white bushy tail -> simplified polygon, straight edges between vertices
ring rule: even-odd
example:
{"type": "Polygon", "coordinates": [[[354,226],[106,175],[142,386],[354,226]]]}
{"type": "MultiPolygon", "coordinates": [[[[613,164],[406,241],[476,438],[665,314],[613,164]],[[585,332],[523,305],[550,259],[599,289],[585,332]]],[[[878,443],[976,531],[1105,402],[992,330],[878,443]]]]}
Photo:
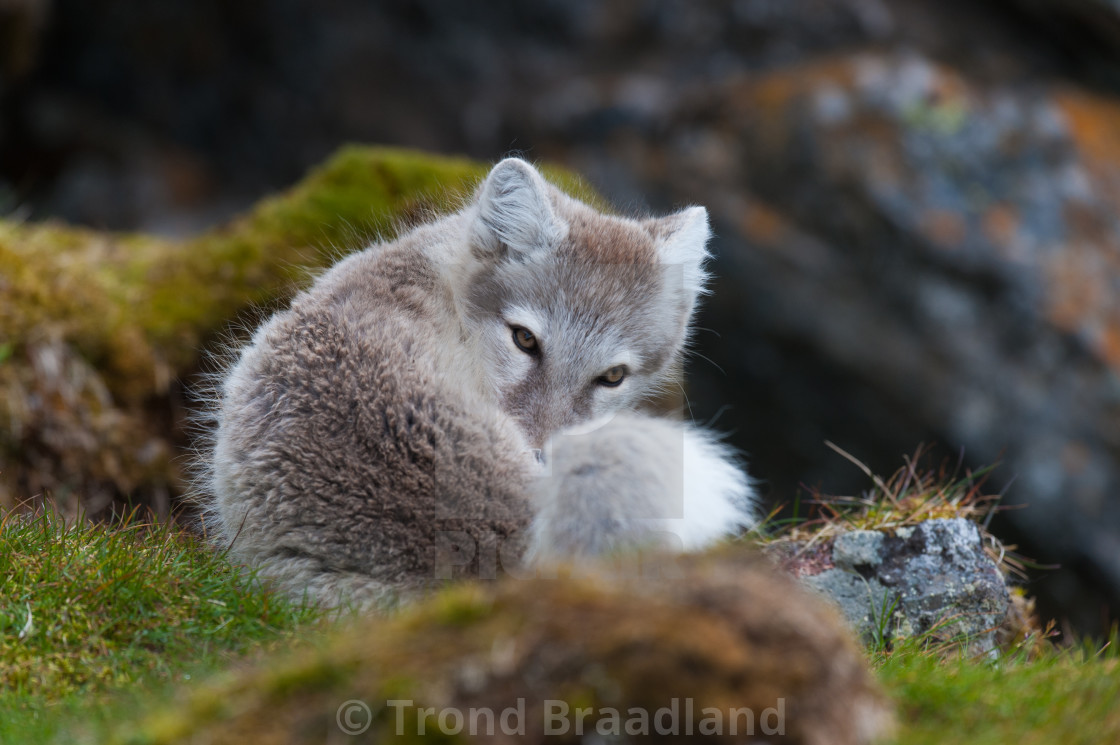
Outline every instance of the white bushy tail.
{"type": "Polygon", "coordinates": [[[685,423],[634,414],[622,414],[561,432],[553,438],[545,452],[545,472],[534,485],[534,515],[526,558],[529,565],[587,558],[648,546],[671,550],[695,550],[755,525],[754,493],[744,472],[735,464],[731,451],[710,434],[685,423]]]}

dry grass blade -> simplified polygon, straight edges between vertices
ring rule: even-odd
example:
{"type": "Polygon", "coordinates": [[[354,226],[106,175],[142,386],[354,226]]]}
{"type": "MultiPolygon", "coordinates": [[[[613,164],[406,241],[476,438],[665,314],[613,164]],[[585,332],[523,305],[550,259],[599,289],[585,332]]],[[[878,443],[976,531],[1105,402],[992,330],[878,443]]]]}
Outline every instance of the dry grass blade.
{"type": "Polygon", "coordinates": [[[1006,546],[986,529],[991,515],[1001,509],[1002,493],[993,493],[985,489],[985,484],[996,465],[974,470],[964,468],[960,459],[932,464],[928,447],[919,446],[912,456],[905,457],[905,464],[885,479],[875,474],[869,466],[834,443],[825,441],[828,447],[852,463],[872,481],[872,487],[858,496],[825,495],[818,487],[809,489],[809,498],[798,503],[810,507],[809,515],[780,519],[781,507],[768,514],[761,530],[763,544],[796,543],[799,547],[795,555],[800,555],[841,534],[853,530],[872,530],[890,533],[931,519],[948,518],[964,518],[977,523],[984,539],[985,549],[1003,571],[1025,578],[1026,561],[1013,553],[1014,546],[1006,546]]]}

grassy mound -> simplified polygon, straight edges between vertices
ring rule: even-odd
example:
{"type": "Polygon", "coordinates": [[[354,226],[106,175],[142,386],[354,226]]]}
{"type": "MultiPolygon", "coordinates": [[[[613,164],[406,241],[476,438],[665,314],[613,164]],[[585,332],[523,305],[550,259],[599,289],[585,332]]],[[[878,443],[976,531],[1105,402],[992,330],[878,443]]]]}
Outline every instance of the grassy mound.
{"type": "Polygon", "coordinates": [[[890,716],[857,648],[834,611],[748,549],[737,547],[676,560],[647,558],[640,564],[625,564],[620,573],[524,579],[454,586],[390,619],[363,617],[343,624],[321,643],[292,655],[271,658],[238,675],[202,685],[134,728],[125,727],[116,741],[134,743],[315,743],[346,730],[367,728],[359,741],[423,740],[471,733],[467,717],[476,717],[475,732],[499,733],[498,714],[509,712],[521,742],[580,742],[580,732],[614,737],[643,727],[653,734],[655,713],[664,709],[662,727],[706,742],[703,714],[712,730],[763,733],[780,727],[790,743],[862,743],[859,733],[888,725],[890,716]],[[350,706],[349,726],[339,707],[350,706]]]}
{"type": "MultiPolygon", "coordinates": [[[[662,591],[661,603],[635,596],[636,588],[554,581],[517,588],[453,587],[422,605],[391,619],[326,619],[270,593],[210,549],[177,532],[136,522],[116,526],[66,525],[53,512],[24,517],[9,512],[0,527],[0,743],[217,741],[257,726],[252,742],[275,730],[281,742],[363,741],[344,735],[335,717],[340,706],[351,698],[368,704],[379,733],[395,722],[389,699],[486,704],[486,695],[538,696],[549,687],[574,708],[611,694],[613,678],[647,706],[659,705],[656,695],[706,696],[722,689],[747,647],[703,609],[673,609],[679,600],[662,591]],[[493,683],[494,670],[507,672],[504,690],[493,683]]],[[[1120,647],[1065,649],[1021,646],[992,661],[947,652],[932,639],[916,639],[863,655],[897,710],[900,728],[892,742],[1085,743],[1120,741],[1120,647]]],[[[683,586],[705,598],[717,571],[702,559],[683,586]]],[[[778,676],[805,669],[797,652],[774,647],[778,676]]],[[[436,725],[418,737],[418,708],[401,709],[416,740],[446,741],[436,725]]],[[[728,706],[750,704],[741,696],[725,700],[728,706]]],[[[756,611],[764,617],[773,610],[763,603],[756,611]]]]}
{"type": "MultiPolygon", "coordinates": [[[[183,443],[184,402],[180,382],[190,380],[202,366],[202,355],[234,324],[284,301],[314,271],[377,237],[391,238],[401,225],[459,206],[486,172],[488,164],[397,149],[347,146],[288,192],[265,200],[228,225],[184,242],[141,235],[112,234],[53,224],[21,224],[0,220],[0,464],[0,507],[12,507],[19,499],[50,492],[59,504],[81,503],[91,514],[124,497],[162,509],[183,488],[176,451],[183,443]]],[[[560,186],[584,199],[598,200],[569,173],[546,166],[545,173],[560,186]]]]}

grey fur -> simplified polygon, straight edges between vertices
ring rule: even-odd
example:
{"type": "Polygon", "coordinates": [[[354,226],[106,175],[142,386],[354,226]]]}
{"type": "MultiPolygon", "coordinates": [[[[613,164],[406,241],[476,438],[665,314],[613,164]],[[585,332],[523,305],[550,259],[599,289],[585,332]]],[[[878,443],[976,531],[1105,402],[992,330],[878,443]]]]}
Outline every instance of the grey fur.
{"type": "Polygon", "coordinates": [[[725,509],[721,522],[689,535],[717,537],[750,522],[748,485],[716,443],[679,423],[624,414],[671,382],[704,275],[707,214],[697,207],[660,220],[634,220],[604,215],[556,190],[526,162],[509,158],[496,166],[465,209],[342,260],[259,329],[224,379],[215,413],[217,423],[209,480],[209,521],[216,539],[291,592],[330,606],[343,600],[365,605],[386,602],[445,577],[488,576],[522,563],[528,536],[533,536],[533,561],[594,554],[647,540],[647,518],[690,499],[688,469],[725,509]],[[510,325],[529,326],[540,346],[532,356],[514,346],[510,325]],[[616,389],[598,382],[603,373],[621,363],[630,373],[616,389]],[[582,446],[576,431],[593,420],[597,424],[582,446]],[[542,467],[535,451],[553,451],[542,467]],[[687,463],[673,454],[694,453],[687,463]]]}

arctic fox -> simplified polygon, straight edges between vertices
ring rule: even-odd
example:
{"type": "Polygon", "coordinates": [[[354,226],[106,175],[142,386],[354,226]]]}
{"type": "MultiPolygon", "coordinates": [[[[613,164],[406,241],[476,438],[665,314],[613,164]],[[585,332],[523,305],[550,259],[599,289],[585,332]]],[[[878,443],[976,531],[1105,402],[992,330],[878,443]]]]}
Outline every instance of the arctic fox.
{"type": "Polygon", "coordinates": [[[464,209],[343,259],[258,329],[229,371],[220,390],[210,481],[209,524],[219,542],[291,593],[325,604],[381,604],[444,577],[519,572],[650,544],[677,550],[695,549],[753,524],[753,496],[746,476],[715,437],[685,423],[639,413],[640,405],[674,382],[693,312],[704,289],[709,230],[706,210],[695,206],[663,218],[630,219],[604,214],[551,186],[528,162],[510,157],[495,166],[464,209]]]}

